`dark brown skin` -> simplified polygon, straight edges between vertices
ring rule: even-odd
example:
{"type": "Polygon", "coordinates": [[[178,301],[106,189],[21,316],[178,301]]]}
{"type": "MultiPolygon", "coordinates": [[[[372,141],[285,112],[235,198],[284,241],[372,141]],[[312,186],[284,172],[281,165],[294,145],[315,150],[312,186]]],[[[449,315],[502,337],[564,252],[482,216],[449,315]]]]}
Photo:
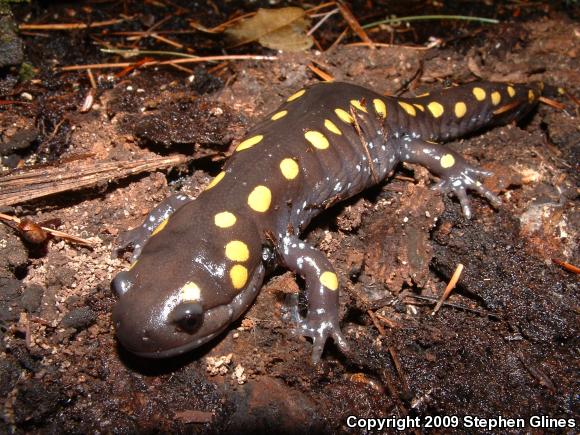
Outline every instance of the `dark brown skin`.
{"type": "Polygon", "coordinates": [[[338,324],[338,277],[325,255],[299,238],[299,234],[317,214],[335,202],[348,198],[381,181],[400,162],[420,163],[442,179],[437,188],[457,195],[466,218],[472,216],[466,190],[475,190],[496,206],[501,201],[476,179],[490,174],[473,167],[459,155],[436,142],[449,140],[488,126],[503,124],[523,116],[537,103],[541,90],[521,85],[479,83],[443,90],[413,99],[385,97],[358,86],[344,83],[317,84],[293,95],[277,110],[251,130],[217,177],[194,202],[183,196],[169,198],[157,207],[142,226],[129,233],[122,244],[134,246],[137,260],[129,270],[118,274],[112,283],[119,300],[112,314],[118,338],[128,350],[147,357],[167,357],[180,354],[211,340],[242,314],[253,301],[261,287],[267,263],[276,257],[287,267],[305,278],[309,312],[305,318],[296,315],[298,333],[313,338],[313,361],[319,361],[327,338],[331,337],[342,351],[349,348],[338,324]]]}

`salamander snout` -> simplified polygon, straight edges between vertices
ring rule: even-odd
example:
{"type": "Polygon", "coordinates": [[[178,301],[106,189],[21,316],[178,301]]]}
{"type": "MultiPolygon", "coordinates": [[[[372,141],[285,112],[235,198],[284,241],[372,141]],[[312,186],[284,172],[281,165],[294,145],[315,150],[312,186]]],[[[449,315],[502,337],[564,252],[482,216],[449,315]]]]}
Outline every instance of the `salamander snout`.
{"type": "Polygon", "coordinates": [[[126,271],[122,271],[117,274],[114,278],[111,283],[111,287],[113,292],[117,297],[117,298],[121,298],[129,289],[131,287],[132,283],[129,277],[129,273],[126,271]]]}

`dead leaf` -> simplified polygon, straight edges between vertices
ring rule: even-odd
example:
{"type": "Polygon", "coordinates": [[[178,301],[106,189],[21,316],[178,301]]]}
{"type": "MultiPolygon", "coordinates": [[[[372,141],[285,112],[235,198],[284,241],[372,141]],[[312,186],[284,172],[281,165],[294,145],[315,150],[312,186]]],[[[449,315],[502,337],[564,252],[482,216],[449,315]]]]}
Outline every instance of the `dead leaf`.
{"type": "Polygon", "coordinates": [[[301,51],[306,50],[313,45],[313,38],[305,33],[309,25],[309,19],[305,14],[303,9],[296,7],[286,7],[288,8],[270,9],[259,9],[257,13],[251,18],[238,23],[226,32],[233,40],[236,45],[241,45],[255,41],[268,48],[285,51],[301,51]]]}

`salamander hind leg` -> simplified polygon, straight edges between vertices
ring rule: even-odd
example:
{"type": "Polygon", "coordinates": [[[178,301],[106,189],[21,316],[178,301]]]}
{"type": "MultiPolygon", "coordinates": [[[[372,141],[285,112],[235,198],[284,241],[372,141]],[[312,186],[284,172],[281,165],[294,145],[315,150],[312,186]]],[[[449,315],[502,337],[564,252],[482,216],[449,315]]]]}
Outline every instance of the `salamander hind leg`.
{"type": "Polygon", "coordinates": [[[348,344],[341,331],[339,324],[338,311],[339,307],[338,290],[339,284],[337,275],[329,261],[324,254],[307,243],[292,235],[287,235],[282,239],[279,250],[279,254],[287,267],[304,278],[306,285],[306,293],[308,304],[307,317],[296,316],[298,324],[297,333],[312,338],[313,342],[312,362],[318,363],[327,340],[330,336],[343,353],[349,350],[348,344]]]}
{"type": "Polygon", "coordinates": [[[453,193],[458,199],[461,205],[464,216],[469,219],[472,215],[470,204],[466,191],[474,190],[484,197],[495,207],[501,205],[501,200],[481,183],[478,178],[492,176],[491,172],[479,169],[470,164],[459,154],[439,144],[415,139],[404,140],[401,149],[401,161],[421,164],[442,179],[433,188],[446,193],[453,193]]]}

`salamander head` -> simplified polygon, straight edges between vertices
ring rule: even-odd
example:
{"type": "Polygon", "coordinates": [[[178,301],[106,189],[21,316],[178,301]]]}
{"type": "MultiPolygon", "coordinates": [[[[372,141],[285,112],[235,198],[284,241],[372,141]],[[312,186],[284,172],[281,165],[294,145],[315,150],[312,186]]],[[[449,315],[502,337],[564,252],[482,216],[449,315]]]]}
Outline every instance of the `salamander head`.
{"type": "Polygon", "coordinates": [[[264,271],[261,242],[255,226],[252,222],[238,215],[235,227],[225,229],[215,225],[209,225],[203,214],[184,206],[163,225],[163,230],[154,233],[145,245],[139,258],[129,270],[121,272],[113,279],[112,287],[118,298],[113,314],[113,321],[118,339],[126,349],[141,356],[159,358],[175,356],[197,347],[217,336],[242,314],[253,301],[262,283],[264,271]],[[190,218],[197,213],[197,219],[190,218]]]}

